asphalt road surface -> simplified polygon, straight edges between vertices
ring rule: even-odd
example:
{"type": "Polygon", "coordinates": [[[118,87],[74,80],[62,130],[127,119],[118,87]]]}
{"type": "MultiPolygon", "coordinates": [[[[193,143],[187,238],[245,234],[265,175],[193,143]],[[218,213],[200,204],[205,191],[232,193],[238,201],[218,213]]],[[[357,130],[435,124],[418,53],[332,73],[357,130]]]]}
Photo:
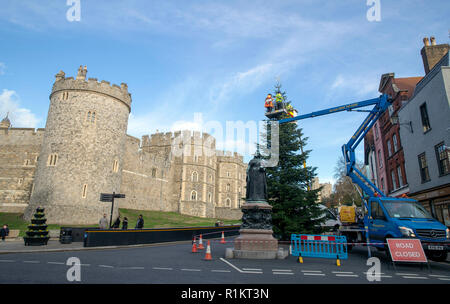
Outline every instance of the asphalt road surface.
{"type": "Polygon", "coordinates": [[[290,256],[283,260],[247,260],[225,259],[225,249],[232,246],[229,239],[227,244],[220,244],[217,239],[211,243],[212,261],[204,261],[205,250],[191,254],[191,243],[161,244],[146,247],[79,251],[0,254],[0,284],[19,283],[71,284],[76,283],[103,284],[145,284],[149,283],[172,284],[309,284],[439,284],[450,284],[450,264],[446,262],[430,262],[430,267],[409,264],[393,266],[388,263],[383,253],[372,250],[372,256],[380,258],[381,264],[380,281],[369,282],[366,275],[370,267],[366,265],[367,261],[367,249],[363,247],[353,249],[347,260],[341,260],[341,266],[337,267],[335,259],[304,258],[304,264],[298,263],[296,257],[290,256]],[[66,265],[70,257],[77,257],[80,262],[80,281],[68,282],[67,272],[74,264],[66,265]]]}

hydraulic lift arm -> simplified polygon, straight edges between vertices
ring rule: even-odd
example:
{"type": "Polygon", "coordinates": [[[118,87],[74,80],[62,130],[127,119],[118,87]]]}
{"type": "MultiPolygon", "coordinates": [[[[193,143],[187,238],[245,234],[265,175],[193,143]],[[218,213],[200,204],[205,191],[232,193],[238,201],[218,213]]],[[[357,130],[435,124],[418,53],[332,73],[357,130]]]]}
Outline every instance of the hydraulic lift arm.
{"type": "Polygon", "coordinates": [[[352,179],[353,183],[357,184],[368,196],[373,197],[377,192],[380,196],[385,197],[385,194],[379,189],[363,174],[356,168],[355,151],[360,142],[392,102],[392,100],[388,95],[384,94],[376,98],[367,100],[344,105],[327,109],[293,117],[279,120],[280,125],[281,124],[292,122],[304,119],[316,117],[344,111],[354,111],[356,109],[373,105],[373,109],[364,112],[370,112],[366,118],[348,142],[342,146],[342,151],[346,165],[346,174],[352,179]]]}

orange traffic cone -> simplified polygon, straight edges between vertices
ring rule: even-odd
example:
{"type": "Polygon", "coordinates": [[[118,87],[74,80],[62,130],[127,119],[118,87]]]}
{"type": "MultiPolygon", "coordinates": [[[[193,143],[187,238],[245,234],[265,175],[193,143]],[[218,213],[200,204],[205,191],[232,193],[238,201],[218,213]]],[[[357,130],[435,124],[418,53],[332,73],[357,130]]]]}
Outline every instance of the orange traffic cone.
{"type": "Polygon", "coordinates": [[[197,249],[195,237],[194,238],[192,249],[192,253],[196,253],[197,251],[197,249]]]}
{"type": "Polygon", "coordinates": [[[226,243],[224,235],[224,231],[222,231],[222,235],[220,243],[223,244],[225,244],[226,243]]]}
{"type": "Polygon", "coordinates": [[[210,245],[210,241],[209,240],[207,244],[206,253],[204,259],[204,260],[208,261],[212,260],[211,251],[210,245]]]}
{"type": "Polygon", "coordinates": [[[199,243],[199,245],[197,249],[201,250],[205,249],[203,245],[202,236],[202,234],[200,234],[199,243]]]}

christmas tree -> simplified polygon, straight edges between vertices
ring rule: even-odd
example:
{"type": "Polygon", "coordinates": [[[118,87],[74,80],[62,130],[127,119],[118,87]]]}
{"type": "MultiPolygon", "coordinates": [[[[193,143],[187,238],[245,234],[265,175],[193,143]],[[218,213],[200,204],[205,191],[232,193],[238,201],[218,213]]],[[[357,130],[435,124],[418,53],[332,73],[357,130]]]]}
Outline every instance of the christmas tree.
{"type": "MultiPolygon", "coordinates": [[[[307,234],[320,233],[322,230],[320,225],[323,219],[318,219],[322,214],[316,203],[320,189],[314,190],[308,190],[313,177],[315,176],[315,168],[303,166],[311,151],[307,151],[301,152],[306,145],[307,138],[303,138],[302,130],[298,128],[296,123],[292,122],[279,125],[279,161],[276,167],[267,168],[268,199],[273,208],[272,220],[274,235],[278,238],[284,240],[290,240],[291,234],[307,234]]],[[[286,93],[281,91],[281,84],[277,83],[274,95],[281,94],[285,103],[289,103],[286,93]]],[[[266,129],[264,136],[270,144],[271,136],[271,131],[266,129]]],[[[287,113],[279,119],[288,118],[287,113]]]]}

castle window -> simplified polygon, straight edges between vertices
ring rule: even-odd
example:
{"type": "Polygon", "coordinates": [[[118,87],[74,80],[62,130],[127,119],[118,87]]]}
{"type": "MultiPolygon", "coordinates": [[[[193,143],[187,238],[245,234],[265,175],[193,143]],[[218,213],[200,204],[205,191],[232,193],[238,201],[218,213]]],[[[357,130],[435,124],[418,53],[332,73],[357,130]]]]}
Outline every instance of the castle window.
{"type": "Polygon", "coordinates": [[[83,187],[82,194],[82,198],[86,198],[87,194],[87,184],[84,184],[83,187]]]}
{"type": "Polygon", "coordinates": [[[225,205],[227,206],[225,207],[231,207],[231,199],[227,198],[226,201],[225,205]]]}
{"type": "Polygon", "coordinates": [[[213,178],[212,175],[209,175],[210,182],[212,183],[213,182],[213,178]]]}
{"type": "Polygon", "coordinates": [[[191,199],[192,201],[196,201],[197,199],[197,193],[194,189],[191,193],[191,199]]]}
{"type": "Polygon", "coordinates": [[[212,201],[212,194],[210,193],[208,193],[208,202],[211,203],[212,201]]]}
{"type": "Polygon", "coordinates": [[[198,173],[194,171],[192,174],[191,178],[192,182],[198,182],[198,173]]]}
{"type": "Polygon", "coordinates": [[[118,172],[118,166],[119,168],[118,164],[118,160],[114,160],[113,171],[114,172],[118,172]]]}
{"type": "Polygon", "coordinates": [[[30,160],[28,159],[27,158],[24,162],[24,166],[26,166],[30,165],[30,160]]]}
{"type": "Polygon", "coordinates": [[[199,160],[197,155],[194,155],[194,162],[196,162],[197,164],[198,160],[199,160]]]}
{"type": "Polygon", "coordinates": [[[227,184],[226,187],[226,191],[229,192],[230,190],[230,186],[231,188],[230,184],[227,184]]]}
{"type": "Polygon", "coordinates": [[[95,111],[88,111],[86,115],[86,122],[92,124],[94,124],[95,123],[96,113],[95,111]]]}
{"type": "Polygon", "coordinates": [[[64,100],[68,100],[68,95],[69,93],[65,91],[65,92],[62,93],[62,99],[64,100]]]}
{"type": "Polygon", "coordinates": [[[56,166],[58,157],[59,156],[55,153],[51,154],[50,154],[48,158],[47,165],[48,166],[56,166]]]}
{"type": "Polygon", "coordinates": [[[230,178],[231,173],[230,175],[230,172],[226,172],[228,178],[229,176],[230,178]]]}
{"type": "Polygon", "coordinates": [[[153,168],[152,171],[152,177],[155,178],[156,176],[157,171],[156,168],[153,168]]]}
{"type": "Polygon", "coordinates": [[[19,178],[18,181],[18,185],[22,185],[24,180],[23,178],[19,178]]]}

